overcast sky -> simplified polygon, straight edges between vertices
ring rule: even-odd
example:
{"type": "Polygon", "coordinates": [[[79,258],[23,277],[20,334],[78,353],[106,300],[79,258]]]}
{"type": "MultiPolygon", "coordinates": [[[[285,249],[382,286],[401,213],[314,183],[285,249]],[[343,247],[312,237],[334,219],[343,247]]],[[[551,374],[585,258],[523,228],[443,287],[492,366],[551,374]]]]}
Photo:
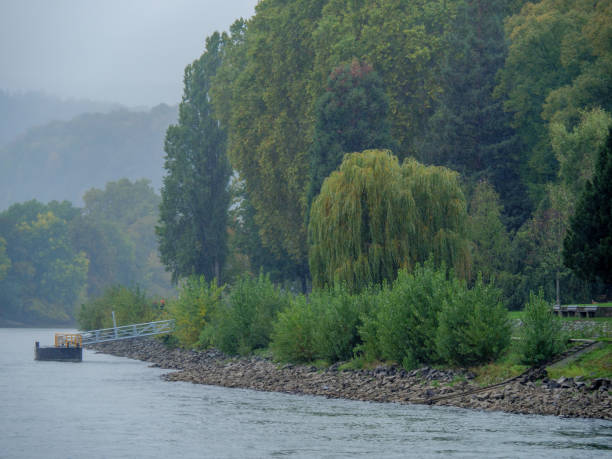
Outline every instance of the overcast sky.
{"type": "Polygon", "coordinates": [[[152,106],[164,102],[170,104],[179,103],[182,93],[182,79],[184,67],[202,54],[205,37],[216,30],[225,31],[239,17],[249,18],[253,15],[256,0],[0,0],[0,88],[15,91],[40,90],[66,98],[82,98],[119,103],[131,106],[145,105],[152,106]]]}

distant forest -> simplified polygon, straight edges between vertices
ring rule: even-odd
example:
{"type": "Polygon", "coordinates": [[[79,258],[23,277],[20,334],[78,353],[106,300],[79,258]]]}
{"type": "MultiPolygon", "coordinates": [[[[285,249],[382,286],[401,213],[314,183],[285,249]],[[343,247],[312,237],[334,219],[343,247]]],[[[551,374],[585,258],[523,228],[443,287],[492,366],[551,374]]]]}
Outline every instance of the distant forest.
{"type": "MultiPolygon", "coordinates": [[[[6,209],[10,204],[35,199],[45,202],[53,200],[67,200],[79,204],[84,193],[91,187],[102,187],[109,181],[124,178],[135,180],[146,178],[150,180],[155,189],[160,189],[163,170],[163,141],[166,128],[177,119],[177,109],[163,104],[146,111],[113,110],[107,113],[83,113],[65,121],[51,121],[39,126],[31,127],[15,139],[0,148],[0,181],[3,191],[0,197],[0,209],[6,209]]],[[[4,118],[11,119],[12,115],[3,113],[4,118]]],[[[3,112],[6,107],[0,105],[3,112]]]]}
{"type": "Polygon", "coordinates": [[[118,104],[72,99],[63,99],[41,92],[11,92],[0,89],[0,118],[2,122],[0,126],[0,146],[4,145],[26,132],[29,128],[46,124],[51,121],[67,121],[82,113],[104,113],[121,108],[118,104]]]}

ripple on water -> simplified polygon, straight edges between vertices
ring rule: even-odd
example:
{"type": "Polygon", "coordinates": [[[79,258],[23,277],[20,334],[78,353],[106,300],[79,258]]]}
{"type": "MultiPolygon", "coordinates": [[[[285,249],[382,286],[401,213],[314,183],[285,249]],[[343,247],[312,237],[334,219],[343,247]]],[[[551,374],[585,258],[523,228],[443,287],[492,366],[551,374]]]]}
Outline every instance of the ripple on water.
{"type": "Polygon", "coordinates": [[[145,363],[86,351],[82,364],[33,361],[33,341],[50,342],[54,330],[0,329],[0,456],[13,458],[48,457],[82,457],[93,458],[126,457],[484,457],[601,457],[612,449],[612,422],[471,411],[458,408],[381,404],[196,385],[183,382],[166,382],[159,377],[166,371],[150,367],[145,363]]]}

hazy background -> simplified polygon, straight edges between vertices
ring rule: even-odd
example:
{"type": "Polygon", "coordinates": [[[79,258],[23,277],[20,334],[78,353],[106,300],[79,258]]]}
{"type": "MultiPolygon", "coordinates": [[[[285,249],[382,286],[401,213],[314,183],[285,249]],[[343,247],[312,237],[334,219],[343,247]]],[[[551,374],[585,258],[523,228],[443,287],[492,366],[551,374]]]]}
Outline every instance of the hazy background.
{"type": "Polygon", "coordinates": [[[102,0],[0,0],[0,88],[11,91],[41,90],[62,97],[114,102],[129,106],[153,106],[160,103],[175,104],[181,100],[183,68],[203,52],[205,38],[215,30],[227,30],[235,18],[252,16],[257,0],[102,0]]]}

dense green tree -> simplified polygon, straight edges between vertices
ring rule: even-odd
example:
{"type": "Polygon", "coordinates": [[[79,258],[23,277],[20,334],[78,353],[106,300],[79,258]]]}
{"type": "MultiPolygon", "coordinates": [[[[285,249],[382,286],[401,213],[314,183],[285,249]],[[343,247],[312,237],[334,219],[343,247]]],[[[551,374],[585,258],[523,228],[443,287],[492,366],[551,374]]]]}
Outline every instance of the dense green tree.
{"type": "Polygon", "coordinates": [[[472,255],[473,275],[480,273],[486,282],[494,282],[502,291],[506,300],[513,296],[518,279],[515,271],[515,262],[512,249],[510,235],[502,221],[502,207],[499,201],[499,197],[491,185],[485,181],[481,181],[476,186],[471,195],[468,208],[468,228],[469,238],[472,242],[472,255]]]}
{"type": "Polygon", "coordinates": [[[116,223],[99,219],[88,215],[83,215],[72,220],[69,225],[69,231],[72,245],[76,250],[84,252],[89,262],[87,276],[87,296],[92,299],[101,296],[108,287],[115,285],[133,286],[139,283],[143,284],[137,269],[138,264],[136,259],[134,246],[125,233],[122,233],[116,223]]]}
{"type": "Polygon", "coordinates": [[[93,188],[84,193],[83,200],[85,204],[84,214],[89,215],[101,220],[111,221],[126,229],[130,227],[141,218],[156,214],[160,203],[160,199],[151,186],[149,180],[141,179],[133,182],[126,178],[106,183],[104,189],[93,188]]]}
{"type": "Polygon", "coordinates": [[[513,124],[519,137],[523,154],[520,164],[523,181],[529,185],[532,198],[536,204],[546,192],[546,183],[555,179],[558,165],[548,138],[548,121],[563,123],[568,129],[579,123],[581,110],[599,107],[611,112],[612,47],[609,43],[612,11],[609,2],[594,2],[587,0],[543,0],[536,3],[527,3],[519,13],[509,18],[506,23],[507,34],[510,41],[509,53],[500,75],[500,83],[496,90],[497,94],[505,98],[505,108],[513,114],[513,124]]]}
{"type": "Polygon", "coordinates": [[[516,256],[519,281],[511,303],[518,308],[528,301],[529,292],[542,289],[545,298],[566,303],[589,301],[599,293],[600,286],[577,278],[563,263],[563,243],[570,220],[575,211],[577,200],[586,182],[594,173],[597,153],[604,147],[611,120],[609,114],[599,109],[583,112],[580,124],[569,130],[560,122],[551,123],[550,130],[551,145],[559,164],[558,182],[548,185],[543,199],[531,218],[520,228],[514,239],[512,251],[516,256]]]}
{"type": "Polygon", "coordinates": [[[129,287],[138,285],[154,295],[168,295],[173,293],[169,275],[165,273],[159,259],[155,227],[158,218],[160,198],[150,185],[148,180],[143,179],[132,182],[126,178],[114,182],[110,182],[102,189],[93,188],[87,191],[83,198],[85,205],[79,217],[73,220],[70,225],[70,233],[74,247],[85,252],[90,262],[88,276],[88,294],[91,298],[101,295],[107,287],[120,284],[129,287]]]}
{"type": "Polygon", "coordinates": [[[345,153],[362,151],[375,148],[393,149],[394,143],[390,134],[390,126],[387,119],[388,109],[388,102],[381,80],[371,66],[354,59],[351,63],[340,66],[331,72],[324,92],[317,101],[314,139],[310,154],[311,163],[309,193],[309,205],[319,192],[324,179],[339,166],[345,153]]]}
{"type": "Polygon", "coordinates": [[[84,290],[88,266],[88,261],[84,253],[75,251],[71,245],[68,230],[69,221],[65,220],[79,212],[69,204],[53,202],[47,205],[34,201],[21,204],[16,204],[0,214],[0,235],[6,242],[6,253],[12,264],[6,275],[0,282],[0,302],[3,306],[3,317],[26,323],[57,322],[68,322],[73,318],[75,306],[84,290]]]}
{"type": "Polygon", "coordinates": [[[303,277],[307,276],[307,250],[305,224],[306,199],[309,171],[309,150],[312,137],[312,115],[314,98],[308,93],[313,64],[312,34],[326,0],[300,0],[289,2],[282,0],[269,0],[258,3],[255,15],[246,26],[236,23],[233,28],[227,55],[213,89],[215,108],[222,122],[228,129],[228,154],[233,166],[245,182],[249,199],[255,210],[255,219],[263,244],[279,257],[288,253],[303,277]]]}
{"type": "Polygon", "coordinates": [[[11,266],[11,261],[6,252],[6,241],[0,237],[0,282],[4,278],[11,266]]]}
{"type": "Polygon", "coordinates": [[[259,4],[254,17],[246,23],[239,21],[232,26],[231,36],[225,36],[224,62],[216,78],[211,92],[216,113],[228,131],[228,157],[245,182],[263,244],[279,257],[289,254],[299,271],[306,277],[307,242],[305,225],[309,204],[308,199],[311,143],[318,139],[314,134],[316,100],[324,94],[327,79],[333,69],[353,59],[370,63],[380,76],[389,98],[389,118],[393,137],[399,141],[398,156],[403,157],[414,152],[413,143],[421,133],[439,90],[437,56],[443,51],[440,36],[444,34],[452,15],[454,0],[406,2],[394,0],[375,2],[336,0],[301,0],[292,2],[269,0],[259,4]]]}
{"type": "Polygon", "coordinates": [[[587,180],[591,179],[595,171],[595,166],[599,152],[605,144],[609,128],[612,124],[612,116],[607,112],[599,108],[581,112],[580,121],[574,128],[568,130],[562,122],[553,122],[550,126],[550,141],[557,160],[559,164],[558,185],[564,187],[571,200],[569,212],[573,212],[575,202],[584,189],[587,180]]]}
{"type": "Polygon", "coordinates": [[[157,232],[162,262],[172,274],[173,281],[193,274],[204,275],[206,279],[220,278],[227,252],[227,213],[230,200],[228,185],[231,169],[226,156],[226,132],[213,115],[210,97],[210,87],[212,79],[221,63],[221,36],[217,33],[206,39],[206,49],[202,56],[185,69],[184,94],[179,110],[179,123],[168,128],[165,144],[166,157],[165,164],[166,174],[164,181],[157,232]]]}
{"type": "Polygon", "coordinates": [[[219,307],[211,322],[202,335],[202,339],[225,352],[231,354],[248,354],[257,349],[266,348],[270,341],[274,321],[278,313],[283,310],[289,305],[290,299],[288,293],[275,286],[270,280],[269,276],[260,273],[258,277],[245,276],[233,285],[225,303],[219,307]]]}
{"type": "Polygon", "coordinates": [[[595,173],[592,179],[587,181],[584,190],[578,202],[564,241],[563,254],[565,264],[575,272],[579,277],[590,280],[598,278],[608,285],[612,284],[612,128],[610,128],[606,144],[600,151],[595,173]]]}
{"type": "Polygon", "coordinates": [[[444,40],[446,54],[440,59],[442,92],[439,97],[435,113],[428,121],[428,133],[422,146],[420,156],[430,162],[457,170],[466,178],[473,181],[484,179],[491,183],[500,196],[508,225],[513,228],[520,226],[530,213],[525,189],[518,174],[519,166],[518,146],[514,132],[510,125],[511,116],[504,111],[502,101],[493,96],[496,75],[504,63],[507,53],[503,22],[510,9],[508,0],[468,0],[458,3],[456,16],[444,40]]]}
{"type": "Polygon", "coordinates": [[[520,358],[522,363],[530,365],[537,365],[548,361],[557,354],[561,352],[565,349],[566,339],[562,330],[560,319],[554,315],[549,303],[545,300],[543,292],[539,291],[537,295],[530,293],[529,300],[525,306],[525,310],[523,320],[523,324],[520,331],[520,339],[518,347],[520,358]]]}
{"type": "Polygon", "coordinates": [[[229,211],[229,240],[230,254],[226,267],[226,273],[225,278],[229,281],[236,280],[245,274],[257,275],[261,271],[267,273],[272,281],[292,287],[296,280],[301,281],[301,273],[296,264],[286,252],[275,253],[263,244],[255,217],[256,212],[247,193],[244,181],[237,179],[231,184],[232,198],[232,204],[229,211]]]}
{"type": "Polygon", "coordinates": [[[455,14],[457,0],[419,0],[408,2],[400,0],[383,0],[372,2],[361,0],[330,0],[323,11],[323,15],[314,33],[315,45],[315,78],[312,84],[312,93],[318,95],[331,69],[354,58],[370,63],[382,79],[389,97],[389,118],[393,137],[399,144],[396,154],[401,158],[418,153],[416,145],[421,137],[441,87],[438,76],[445,44],[444,37],[455,14]]]}
{"type": "Polygon", "coordinates": [[[459,284],[458,288],[453,288],[453,295],[444,302],[438,317],[439,324],[436,334],[436,343],[439,356],[450,365],[472,366],[489,362],[498,358],[507,348],[510,343],[511,333],[511,327],[508,318],[508,312],[501,300],[501,292],[491,284],[486,285],[480,276],[471,290],[467,289],[464,284],[459,284]]]}
{"type": "Polygon", "coordinates": [[[310,245],[310,266],[314,286],[332,285],[337,282],[345,283],[351,290],[360,290],[369,285],[393,280],[401,267],[410,268],[432,256],[438,264],[444,263],[456,269],[461,276],[466,276],[469,271],[469,251],[465,232],[466,214],[465,200],[458,183],[457,174],[445,168],[424,166],[414,160],[408,160],[400,167],[398,160],[387,151],[371,150],[361,153],[354,153],[346,156],[338,171],[331,174],[324,183],[320,193],[313,203],[309,227],[310,245]]]}
{"type": "Polygon", "coordinates": [[[216,286],[217,282],[213,279],[209,282],[202,276],[192,276],[185,279],[181,284],[178,297],[168,303],[168,313],[176,322],[176,329],[174,335],[181,345],[190,348],[207,344],[201,338],[204,328],[210,321],[222,306],[222,294],[225,286],[216,286]]]}

